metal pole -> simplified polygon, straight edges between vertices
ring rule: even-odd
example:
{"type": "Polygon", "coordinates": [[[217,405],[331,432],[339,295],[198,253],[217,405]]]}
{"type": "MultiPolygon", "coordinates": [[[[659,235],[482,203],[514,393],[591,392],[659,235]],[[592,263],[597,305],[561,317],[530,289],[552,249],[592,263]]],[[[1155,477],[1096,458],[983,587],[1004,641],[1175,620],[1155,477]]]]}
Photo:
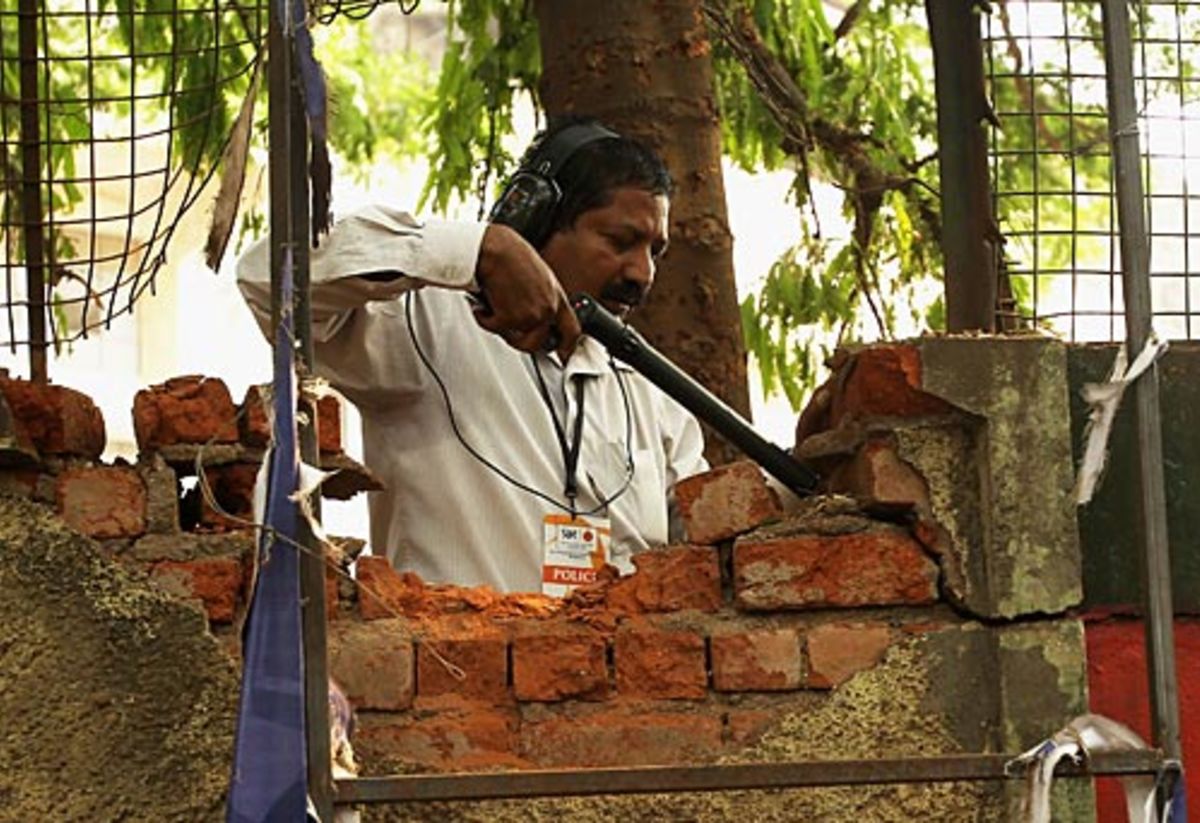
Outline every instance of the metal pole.
{"type": "MultiPolygon", "coordinates": [[[[307,373],[312,363],[311,322],[309,311],[309,230],[307,164],[308,132],[294,51],[296,26],[304,25],[305,5],[297,0],[283,0],[272,4],[269,26],[269,138],[271,161],[270,187],[272,294],[273,329],[280,318],[280,289],[277,280],[285,252],[292,253],[295,293],[293,319],[302,374],[307,373]]],[[[333,819],[333,788],[330,751],[324,569],[322,551],[305,523],[301,523],[300,543],[307,549],[299,559],[304,661],[307,770],[308,792],[322,821],[333,819]]],[[[315,409],[311,409],[300,429],[301,457],[306,462],[315,462],[315,409]]]]}
{"type": "Polygon", "coordinates": [[[974,4],[963,0],[925,0],[934,60],[937,112],[944,276],[947,331],[994,330],[998,279],[994,221],[992,214],[987,142],[984,125],[987,103],[983,74],[983,58],[979,12],[974,4]]]}
{"type": "MultiPolygon", "coordinates": [[[[906,758],[680,766],[660,766],[571,770],[532,770],[523,772],[392,776],[338,780],[338,803],[371,803],[522,798],[763,789],[965,781],[1003,781],[1024,778],[1025,770],[1006,767],[1013,755],[997,754],[973,754],[906,758]]],[[[1092,754],[1083,766],[1061,760],[1055,774],[1074,777],[1105,775],[1157,774],[1164,771],[1177,775],[1179,764],[1164,760],[1158,751],[1143,750],[1092,754]]]]}
{"type": "MultiPolygon", "coordinates": [[[[1173,611],[1162,455],[1158,368],[1152,365],[1133,385],[1138,459],[1139,490],[1138,513],[1144,559],[1146,627],[1154,743],[1171,759],[1181,758],[1180,728],[1173,630],[1173,611]]],[[[1103,0],[1103,14],[1109,117],[1117,190],[1127,349],[1131,361],[1141,351],[1150,333],[1152,313],[1142,177],[1132,65],[1132,44],[1126,0],[1103,0]]]]}
{"type": "Polygon", "coordinates": [[[45,291],[45,240],[43,232],[43,213],[41,199],[40,159],[38,34],[39,0],[19,0],[20,94],[22,161],[22,196],[23,230],[28,306],[30,373],[31,381],[44,384],[48,381],[45,291]]]}

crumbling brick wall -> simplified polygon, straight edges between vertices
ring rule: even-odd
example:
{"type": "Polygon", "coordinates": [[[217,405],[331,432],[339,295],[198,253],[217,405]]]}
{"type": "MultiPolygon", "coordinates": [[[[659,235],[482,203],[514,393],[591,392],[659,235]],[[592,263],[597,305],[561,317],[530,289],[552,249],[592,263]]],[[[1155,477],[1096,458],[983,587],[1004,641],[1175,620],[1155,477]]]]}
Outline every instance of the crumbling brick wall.
{"type": "MultiPolygon", "coordinates": [[[[354,581],[332,568],[327,589],[331,670],[358,709],[355,748],[365,773],[914,756],[1024,749],[1086,708],[1083,632],[1067,611],[1079,598],[1078,544],[1072,511],[1060,498],[1070,486],[1070,448],[1053,419],[1065,409],[1061,346],[1044,341],[939,340],[869,348],[846,356],[799,422],[796,454],[822,470],[834,492],[785,507],[753,466],[740,462],[683,482],[678,491],[689,543],[638,555],[635,575],[605,579],[562,600],[429,584],[374,557],[359,558],[354,581]],[[1038,465],[1022,469],[1022,450],[1038,450],[1038,465]]],[[[11,450],[27,460],[0,474],[6,488],[49,505],[113,559],[141,567],[157,586],[197,603],[236,659],[237,622],[245,608],[254,533],[248,528],[250,489],[268,435],[255,391],[237,408],[218,379],[190,377],[146,389],[133,403],[141,457],[134,466],[97,463],[104,437],[87,399],[66,390],[7,381],[1,387],[17,424],[11,450]],[[180,485],[199,465],[226,516],[180,485]],[[23,423],[36,393],[34,418],[54,418],[43,432],[23,423]]],[[[438,811],[391,810],[384,815],[452,814],[467,819],[582,813],[726,820],[731,796],[743,812],[778,819],[866,820],[1005,819],[1017,795],[1011,786],[942,784],[692,797],[601,799],[505,804],[446,804],[438,811]]],[[[372,477],[339,452],[332,405],[321,408],[323,461],[342,470],[344,494],[374,486],[372,477]]],[[[1091,798],[1085,783],[1060,790],[1058,819],[1091,819],[1091,798]]]]}

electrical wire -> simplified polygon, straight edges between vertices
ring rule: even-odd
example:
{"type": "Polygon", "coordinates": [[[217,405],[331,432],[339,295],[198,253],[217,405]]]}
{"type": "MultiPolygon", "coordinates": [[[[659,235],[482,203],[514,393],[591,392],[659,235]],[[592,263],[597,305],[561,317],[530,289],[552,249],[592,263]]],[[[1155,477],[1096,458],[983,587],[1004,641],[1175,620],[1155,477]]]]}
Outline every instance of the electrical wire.
{"type": "Polygon", "coordinates": [[[442,396],[452,430],[457,440],[474,459],[512,486],[543,501],[572,516],[590,516],[600,513],[625,493],[632,481],[635,468],[632,456],[632,416],[628,393],[623,381],[610,356],[609,364],[617,380],[622,397],[626,420],[626,472],[624,480],[619,489],[610,496],[601,500],[594,508],[578,513],[569,505],[565,505],[550,495],[519,480],[481,454],[463,435],[458,423],[447,387],[421,345],[416,332],[412,316],[412,301],[414,292],[405,293],[405,316],[408,332],[418,357],[437,385],[442,396]]]}

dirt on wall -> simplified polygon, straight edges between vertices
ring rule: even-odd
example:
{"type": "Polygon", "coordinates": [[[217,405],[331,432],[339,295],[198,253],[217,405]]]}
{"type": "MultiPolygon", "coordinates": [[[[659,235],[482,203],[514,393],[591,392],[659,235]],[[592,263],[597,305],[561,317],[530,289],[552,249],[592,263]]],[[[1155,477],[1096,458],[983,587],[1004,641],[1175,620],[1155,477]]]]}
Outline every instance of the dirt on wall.
{"type": "Polygon", "coordinates": [[[68,529],[51,511],[27,501],[0,497],[0,756],[0,821],[203,821],[223,819],[239,686],[234,665],[209,632],[203,613],[154,589],[140,574],[102,556],[96,544],[68,529]]]}

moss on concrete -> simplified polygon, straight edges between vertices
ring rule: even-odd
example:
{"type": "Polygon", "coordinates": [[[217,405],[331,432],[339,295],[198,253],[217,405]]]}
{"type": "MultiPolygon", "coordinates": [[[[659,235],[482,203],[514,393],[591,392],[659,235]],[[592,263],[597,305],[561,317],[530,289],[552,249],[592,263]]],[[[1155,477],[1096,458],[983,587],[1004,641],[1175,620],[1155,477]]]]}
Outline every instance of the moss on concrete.
{"type": "Polygon", "coordinates": [[[1061,342],[1040,338],[933,338],[920,341],[923,389],[986,421],[980,433],[981,510],[982,530],[978,537],[986,556],[986,609],[972,609],[982,616],[1007,618],[1024,615],[1060,613],[1082,600],[1081,567],[1078,531],[1071,493],[1074,475],[1071,447],[1065,346],[1061,342]]]}
{"type": "Polygon", "coordinates": [[[68,529],[46,509],[22,500],[0,498],[0,716],[5,719],[0,738],[0,818],[15,820],[221,820],[228,777],[237,697],[235,666],[214,641],[202,612],[155,590],[144,578],[101,556],[92,542],[68,529]]]}

